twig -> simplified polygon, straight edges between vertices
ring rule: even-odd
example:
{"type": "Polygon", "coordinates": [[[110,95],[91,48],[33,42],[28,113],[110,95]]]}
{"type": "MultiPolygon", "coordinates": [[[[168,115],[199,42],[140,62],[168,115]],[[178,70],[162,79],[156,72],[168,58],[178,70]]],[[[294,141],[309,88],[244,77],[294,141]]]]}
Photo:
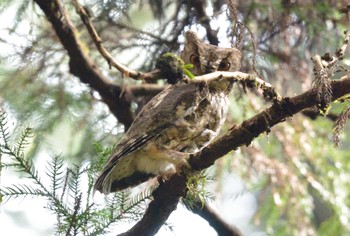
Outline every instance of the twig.
{"type": "Polygon", "coordinates": [[[260,77],[262,77],[262,75],[258,72],[256,68],[257,62],[256,57],[257,59],[257,45],[254,39],[254,35],[253,33],[248,26],[244,23],[239,21],[238,16],[237,10],[233,0],[228,0],[227,3],[228,5],[231,18],[234,22],[232,28],[233,34],[232,36],[237,38],[235,45],[240,51],[243,45],[243,38],[244,40],[243,33],[243,29],[245,29],[248,33],[251,40],[252,45],[253,49],[252,66],[253,71],[260,77]]]}
{"type": "Polygon", "coordinates": [[[333,142],[337,148],[338,147],[339,147],[341,143],[340,136],[341,133],[343,132],[345,125],[347,122],[349,118],[350,114],[350,106],[348,106],[348,107],[344,109],[338,117],[334,124],[333,135],[333,142]]]}
{"type": "Polygon", "coordinates": [[[330,53],[326,53],[322,58],[319,54],[314,55],[311,59],[314,65],[314,75],[313,86],[317,91],[318,97],[317,95],[318,106],[323,112],[332,100],[332,92],[330,86],[331,79],[330,79],[333,75],[335,71],[335,67],[337,62],[343,59],[344,55],[349,43],[350,39],[350,31],[348,30],[345,34],[345,38],[342,46],[336,51],[334,56],[330,55],[330,53]]]}
{"type": "Polygon", "coordinates": [[[228,0],[227,3],[231,20],[233,21],[232,24],[232,38],[233,40],[235,36],[236,38],[235,43],[232,42],[232,46],[237,47],[235,48],[241,49],[243,44],[243,28],[249,28],[243,23],[239,22],[238,17],[237,9],[236,9],[235,5],[232,0],[228,0]]]}
{"type": "Polygon", "coordinates": [[[212,73],[199,76],[197,76],[192,80],[190,80],[190,83],[210,83],[213,81],[221,80],[223,79],[227,80],[231,80],[234,82],[238,82],[246,84],[247,83],[252,82],[254,86],[258,87],[264,91],[264,95],[266,95],[271,99],[277,102],[283,101],[282,100],[282,96],[277,93],[274,89],[272,85],[265,81],[260,78],[253,75],[237,71],[235,72],[216,71],[212,73]]]}
{"type": "Polygon", "coordinates": [[[349,44],[350,38],[350,30],[347,30],[345,34],[345,38],[342,46],[336,51],[335,56],[337,59],[338,60],[342,60],[344,56],[346,50],[349,44]]]}
{"type": "Polygon", "coordinates": [[[318,71],[328,68],[333,68],[336,62],[337,62],[343,59],[345,52],[349,44],[350,38],[350,30],[349,30],[345,32],[345,36],[344,41],[341,47],[336,51],[334,56],[332,56],[328,53],[327,53],[323,56],[322,57],[317,54],[315,55],[311,58],[314,64],[314,69],[318,71]]]}
{"type": "Polygon", "coordinates": [[[120,71],[121,73],[122,71],[123,76],[129,77],[134,79],[153,80],[151,81],[156,80],[160,76],[158,72],[160,72],[158,70],[146,73],[144,73],[130,69],[127,67],[123,65],[113,58],[111,54],[108,51],[102,44],[102,40],[98,34],[91,21],[88,14],[84,8],[79,4],[77,0],[72,0],[75,7],[77,13],[80,15],[81,19],[87,28],[88,31],[93,40],[94,43],[96,47],[101,54],[106,60],[110,68],[114,67],[120,71]]]}
{"type": "Polygon", "coordinates": [[[119,28],[126,29],[136,33],[136,34],[145,35],[150,37],[154,39],[158,42],[164,44],[171,44],[172,42],[157,35],[153,33],[140,29],[136,28],[126,24],[118,22],[116,22],[111,19],[107,19],[109,24],[110,24],[119,28]]]}

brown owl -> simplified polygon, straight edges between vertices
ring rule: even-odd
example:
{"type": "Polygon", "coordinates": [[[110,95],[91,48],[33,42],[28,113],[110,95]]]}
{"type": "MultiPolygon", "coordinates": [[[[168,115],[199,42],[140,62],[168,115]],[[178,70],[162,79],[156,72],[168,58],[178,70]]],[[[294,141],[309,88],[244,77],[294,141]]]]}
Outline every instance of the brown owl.
{"type": "MultiPolygon", "coordinates": [[[[166,179],[178,171],[182,165],[186,165],[190,154],[197,152],[210,143],[218,134],[227,114],[227,96],[232,87],[232,82],[221,80],[207,84],[189,83],[182,82],[169,86],[156,96],[142,109],[129,129],[121,139],[95,183],[94,189],[106,194],[140,184],[152,177],[159,176],[166,179]]],[[[186,64],[191,63],[193,67],[191,72],[195,75],[200,75],[216,71],[237,71],[240,65],[241,53],[235,48],[222,48],[208,44],[199,39],[193,31],[187,31],[186,36],[186,42],[181,57],[186,64]]]]}

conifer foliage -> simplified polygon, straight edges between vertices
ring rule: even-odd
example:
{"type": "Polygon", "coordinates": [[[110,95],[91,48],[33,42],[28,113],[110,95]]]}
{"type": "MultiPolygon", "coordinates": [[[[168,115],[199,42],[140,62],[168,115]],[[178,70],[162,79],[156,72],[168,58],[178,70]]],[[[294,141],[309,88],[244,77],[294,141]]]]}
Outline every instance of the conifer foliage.
{"type": "Polygon", "coordinates": [[[102,235],[108,231],[108,227],[118,222],[122,222],[126,220],[136,220],[140,218],[144,205],[151,197],[151,190],[148,190],[134,196],[129,195],[126,191],[113,194],[109,196],[105,197],[103,206],[94,203],[92,189],[96,173],[101,169],[101,166],[111,151],[110,149],[104,149],[99,145],[95,145],[96,150],[99,154],[98,162],[83,166],[72,165],[72,167],[68,167],[61,155],[49,156],[46,166],[46,172],[40,174],[35,166],[34,161],[26,159],[25,148],[30,145],[30,140],[34,134],[29,127],[22,130],[16,128],[10,130],[5,112],[0,114],[0,133],[1,147],[0,151],[2,160],[1,165],[1,169],[12,169],[23,174],[23,177],[28,178],[31,182],[24,184],[15,184],[7,186],[1,186],[0,199],[5,202],[16,198],[41,198],[47,202],[46,208],[50,210],[56,216],[57,220],[55,227],[56,234],[61,235],[102,235]],[[42,182],[41,174],[49,178],[49,184],[42,182]],[[83,179],[87,180],[87,186],[81,183],[83,179]],[[14,139],[20,131],[21,133],[18,139],[14,139]]]}

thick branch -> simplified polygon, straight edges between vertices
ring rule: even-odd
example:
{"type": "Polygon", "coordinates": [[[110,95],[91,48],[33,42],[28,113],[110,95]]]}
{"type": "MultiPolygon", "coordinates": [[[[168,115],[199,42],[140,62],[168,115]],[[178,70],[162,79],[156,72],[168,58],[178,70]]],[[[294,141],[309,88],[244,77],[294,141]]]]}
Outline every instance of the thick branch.
{"type": "Polygon", "coordinates": [[[155,96],[165,88],[165,86],[154,84],[144,84],[140,85],[130,85],[126,88],[132,95],[136,97],[145,96],[155,96]]]}
{"type": "MultiPolygon", "coordinates": [[[[265,132],[269,132],[271,127],[286,120],[289,117],[300,112],[304,109],[317,105],[317,91],[312,89],[302,94],[294,97],[284,99],[281,104],[276,103],[253,117],[243,122],[238,126],[234,126],[231,130],[198,153],[191,157],[189,161],[192,168],[196,170],[202,170],[212,165],[218,159],[231,151],[236,149],[241,146],[250,144],[256,137],[265,132]]],[[[153,235],[160,229],[171,213],[175,209],[180,197],[185,195],[186,191],[186,176],[184,171],[181,175],[174,175],[166,182],[159,187],[154,195],[154,199],[150,204],[143,218],[131,229],[122,235],[153,235]],[[162,214],[158,214],[160,210],[162,214]]],[[[350,76],[346,76],[341,79],[331,83],[333,98],[335,100],[349,93],[350,93],[350,76]]]]}
{"type": "Polygon", "coordinates": [[[205,10],[206,6],[205,1],[201,0],[193,0],[188,2],[190,5],[194,7],[194,11],[198,19],[198,23],[199,21],[206,30],[207,35],[209,43],[217,46],[219,42],[217,35],[217,31],[213,30],[210,25],[210,19],[205,10]]]}
{"type": "Polygon", "coordinates": [[[124,233],[118,236],[132,236],[137,235],[148,236],[152,236],[157,233],[162,226],[168,218],[171,212],[175,210],[180,197],[184,196],[186,192],[186,175],[174,175],[170,180],[165,183],[162,183],[159,188],[154,191],[153,195],[154,199],[149,205],[142,219],[132,228],[128,231],[124,233]]]}
{"type": "MultiPolygon", "coordinates": [[[[275,104],[249,119],[244,121],[240,126],[235,126],[227,133],[205,148],[200,152],[195,154],[190,160],[191,167],[196,170],[202,170],[212,165],[217,159],[231,151],[234,150],[243,145],[249,145],[256,137],[265,132],[269,132],[271,127],[279,123],[284,121],[288,118],[305,109],[317,105],[317,92],[314,88],[300,95],[284,99],[281,104],[275,104]]],[[[350,76],[346,76],[337,81],[332,81],[331,86],[333,94],[333,100],[335,100],[350,92],[350,76]]]]}
{"type": "Polygon", "coordinates": [[[77,30],[69,19],[64,10],[60,1],[61,0],[34,0],[36,2],[45,14],[48,20],[52,24],[57,36],[66,50],[70,58],[69,67],[70,65],[70,72],[79,78],[84,83],[89,84],[92,88],[98,92],[111,111],[120,122],[124,124],[127,129],[130,126],[133,120],[133,114],[130,109],[130,102],[126,93],[124,93],[120,87],[112,84],[102,73],[92,59],[85,54],[83,49],[82,49],[80,41],[76,34],[77,30]]]}
{"type": "Polygon", "coordinates": [[[228,224],[219,216],[217,212],[216,212],[206,203],[202,204],[201,202],[197,202],[191,209],[193,213],[197,214],[207,221],[216,231],[219,236],[242,236],[242,235],[239,230],[235,227],[228,224]]]}

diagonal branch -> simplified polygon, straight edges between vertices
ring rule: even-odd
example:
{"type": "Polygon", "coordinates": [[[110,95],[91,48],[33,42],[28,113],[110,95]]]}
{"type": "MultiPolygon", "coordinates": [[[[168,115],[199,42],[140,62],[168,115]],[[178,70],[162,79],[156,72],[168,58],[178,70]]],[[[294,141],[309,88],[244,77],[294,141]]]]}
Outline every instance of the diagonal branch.
{"type": "Polygon", "coordinates": [[[119,122],[123,123],[126,129],[130,126],[134,118],[134,114],[130,111],[130,102],[126,93],[118,86],[113,84],[106,78],[98,67],[84,51],[81,46],[81,42],[76,34],[77,30],[70,20],[64,9],[60,0],[35,0],[35,1],[45,14],[47,19],[52,25],[58,37],[69,56],[70,60],[69,62],[70,72],[79,78],[81,82],[85,83],[98,92],[111,111],[115,116],[119,122]]]}
{"type": "MultiPolygon", "coordinates": [[[[279,123],[283,122],[288,118],[306,109],[317,105],[317,91],[313,88],[304,93],[290,98],[285,98],[281,104],[276,103],[253,117],[244,121],[241,125],[232,127],[230,131],[199,152],[195,154],[190,158],[189,162],[192,168],[196,170],[202,170],[214,164],[215,161],[224,155],[244,145],[249,145],[256,137],[265,132],[269,132],[270,128],[279,123]]],[[[154,194],[154,199],[150,204],[143,217],[139,222],[128,231],[120,235],[154,235],[162,226],[173,210],[175,210],[180,198],[186,194],[186,173],[182,171],[181,175],[174,175],[157,189],[154,194]]],[[[333,96],[333,101],[349,93],[350,93],[350,75],[348,75],[337,81],[332,81],[331,85],[333,96]]]]}
{"type": "Polygon", "coordinates": [[[219,214],[206,203],[202,204],[201,202],[198,202],[194,204],[194,205],[190,210],[194,213],[200,216],[208,222],[216,231],[218,235],[223,236],[242,236],[241,231],[240,233],[239,229],[234,226],[232,226],[227,223],[221,218],[219,214]]]}
{"type": "MultiPolygon", "coordinates": [[[[217,159],[231,151],[236,149],[241,146],[250,144],[256,137],[265,132],[269,132],[270,128],[279,123],[283,122],[288,118],[306,109],[317,105],[317,91],[313,88],[302,94],[289,98],[285,98],[280,105],[277,103],[268,108],[249,119],[244,121],[241,125],[232,127],[230,131],[205,148],[199,153],[195,154],[190,160],[191,167],[196,170],[202,170],[212,165],[217,159]]],[[[332,81],[331,87],[333,94],[333,101],[349,93],[350,93],[350,75],[348,75],[337,81],[332,81]]]]}
{"type": "Polygon", "coordinates": [[[106,48],[102,45],[102,40],[98,34],[91,21],[90,20],[89,16],[84,8],[79,4],[77,0],[73,0],[73,3],[75,7],[76,11],[85,25],[90,35],[91,36],[96,47],[101,54],[107,61],[109,66],[112,67],[112,66],[119,70],[124,75],[128,77],[130,77],[134,79],[141,79],[151,81],[153,81],[160,77],[160,72],[159,70],[151,71],[153,72],[144,73],[130,69],[120,63],[113,58],[106,48]]]}

